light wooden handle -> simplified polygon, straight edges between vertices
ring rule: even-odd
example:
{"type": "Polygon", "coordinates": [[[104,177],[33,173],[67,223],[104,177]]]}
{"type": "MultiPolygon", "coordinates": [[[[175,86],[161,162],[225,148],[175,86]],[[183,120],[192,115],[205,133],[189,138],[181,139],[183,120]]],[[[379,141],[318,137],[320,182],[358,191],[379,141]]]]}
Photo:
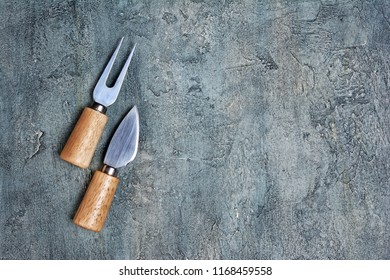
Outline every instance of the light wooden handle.
{"type": "Polygon", "coordinates": [[[92,231],[99,232],[103,227],[111,205],[117,187],[119,182],[119,179],[113,176],[108,175],[100,171],[96,171],[88,188],[79,207],[73,220],[75,224],[85,228],[92,231]]]}
{"type": "Polygon", "coordinates": [[[97,145],[102,134],[105,126],[109,118],[104,114],[90,108],[86,107],[83,111],[70,136],[60,155],[62,159],[82,168],[87,168],[91,161],[97,145]]]}

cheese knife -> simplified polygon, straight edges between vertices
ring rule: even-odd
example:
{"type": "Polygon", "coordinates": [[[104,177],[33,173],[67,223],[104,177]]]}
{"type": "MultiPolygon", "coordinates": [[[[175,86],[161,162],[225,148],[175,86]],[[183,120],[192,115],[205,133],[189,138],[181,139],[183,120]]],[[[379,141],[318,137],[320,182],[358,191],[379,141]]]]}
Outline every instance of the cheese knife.
{"type": "Polygon", "coordinates": [[[101,171],[95,172],[87,190],[73,220],[75,224],[92,231],[99,232],[103,227],[109,211],[119,180],[116,176],[118,168],[124,167],[134,159],[137,153],[139,137],[139,113],[135,105],[124,118],[116,130],[109,144],[104,160],[104,165],[101,171]]]}

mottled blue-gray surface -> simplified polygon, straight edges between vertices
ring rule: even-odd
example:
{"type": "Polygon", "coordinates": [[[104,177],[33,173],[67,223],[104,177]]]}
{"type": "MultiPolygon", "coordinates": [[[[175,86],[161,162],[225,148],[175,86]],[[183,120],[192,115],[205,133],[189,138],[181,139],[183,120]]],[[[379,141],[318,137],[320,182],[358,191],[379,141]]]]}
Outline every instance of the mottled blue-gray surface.
{"type": "Polygon", "coordinates": [[[157,1],[19,1],[1,0],[0,5],[0,259],[390,259],[390,84],[390,1],[331,0],[157,1]],[[101,168],[105,149],[119,121],[134,104],[139,108],[141,123],[139,153],[134,162],[119,171],[120,182],[105,229],[99,234],[76,227],[71,221],[94,171],[101,168]],[[126,36],[118,59],[124,61],[135,42],[137,49],[117,102],[108,109],[109,120],[90,167],[85,171],[60,160],[59,153],[84,107],[91,105],[93,87],[121,36],[126,36]]]}

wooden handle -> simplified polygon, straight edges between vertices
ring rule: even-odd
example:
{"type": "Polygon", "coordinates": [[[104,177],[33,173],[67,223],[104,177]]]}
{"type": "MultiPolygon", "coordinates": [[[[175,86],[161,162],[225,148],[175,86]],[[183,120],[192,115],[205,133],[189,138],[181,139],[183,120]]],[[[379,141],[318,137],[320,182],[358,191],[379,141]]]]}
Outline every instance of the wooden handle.
{"type": "Polygon", "coordinates": [[[90,108],[86,107],[83,111],[70,136],[65,146],[60,155],[62,159],[82,168],[87,168],[91,161],[97,145],[102,134],[105,126],[109,118],[104,114],[90,108]]]}
{"type": "Polygon", "coordinates": [[[117,187],[119,182],[118,178],[111,176],[99,171],[96,171],[88,188],[78,209],[74,218],[74,223],[80,226],[92,231],[99,232],[103,227],[111,205],[117,187]]]}

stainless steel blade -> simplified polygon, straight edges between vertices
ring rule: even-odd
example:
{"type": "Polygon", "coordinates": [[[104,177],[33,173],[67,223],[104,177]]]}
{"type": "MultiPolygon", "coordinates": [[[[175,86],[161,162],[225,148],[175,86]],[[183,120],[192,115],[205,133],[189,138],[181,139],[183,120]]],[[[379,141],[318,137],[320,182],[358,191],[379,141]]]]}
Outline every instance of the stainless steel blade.
{"type": "Polygon", "coordinates": [[[139,116],[138,111],[135,105],[124,118],[115,132],[111,140],[106,153],[104,160],[104,164],[108,165],[115,168],[119,168],[125,166],[135,158],[137,151],[138,147],[139,135],[139,116]]]}

